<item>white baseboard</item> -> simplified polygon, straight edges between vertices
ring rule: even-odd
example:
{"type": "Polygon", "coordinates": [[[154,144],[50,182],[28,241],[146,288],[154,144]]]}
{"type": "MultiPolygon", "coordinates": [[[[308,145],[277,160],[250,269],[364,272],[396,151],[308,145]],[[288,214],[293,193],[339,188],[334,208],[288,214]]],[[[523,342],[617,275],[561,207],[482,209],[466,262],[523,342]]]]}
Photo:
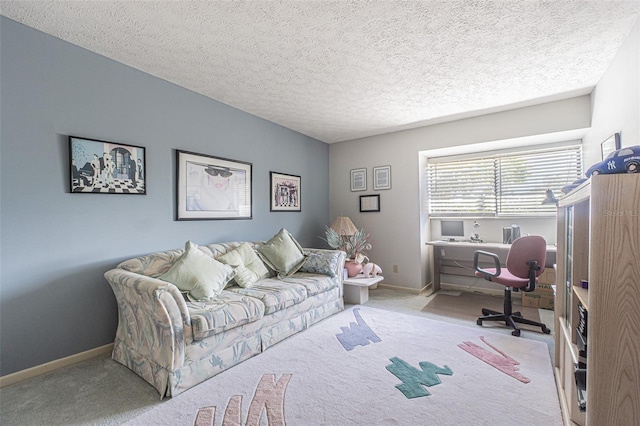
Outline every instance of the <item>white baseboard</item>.
{"type": "Polygon", "coordinates": [[[7,386],[48,373],[78,363],[95,358],[104,354],[111,353],[113,349],[114,344],[112,343],[103,346],[56,360],[37,366],[20,371],[4,376],[0,377],[0,388],[7,386]]]}
{"type": "Polygon", "coordinates": [[[420,289],[418,289],[406,287],[381,283],[380,282],[377,286],[377,287],[382,288],[393,290],[397,290],[409,292],[416,294],[419,294],[423,292],[427,288],[432,284],[429,284],[426,286],[420,289]]]}

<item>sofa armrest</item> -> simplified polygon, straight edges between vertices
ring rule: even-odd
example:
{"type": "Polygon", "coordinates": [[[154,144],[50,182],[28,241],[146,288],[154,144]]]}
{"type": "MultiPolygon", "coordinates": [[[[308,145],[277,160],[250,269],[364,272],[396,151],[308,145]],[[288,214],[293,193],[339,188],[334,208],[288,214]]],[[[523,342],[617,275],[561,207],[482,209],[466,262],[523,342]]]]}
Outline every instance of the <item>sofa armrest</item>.
{"type": "Polygon", "coordinates": [[[184,362],[186,344],[192,341],[191,319],[184,298],[175,285],[161,280],[117,268],[106,272],[105,277],[111,286],[117,300],[119,318],[114,351],[122,345],[126,345],[127,357],[144,358],[157,367],[171,371],[182,366],[184,362]]]}

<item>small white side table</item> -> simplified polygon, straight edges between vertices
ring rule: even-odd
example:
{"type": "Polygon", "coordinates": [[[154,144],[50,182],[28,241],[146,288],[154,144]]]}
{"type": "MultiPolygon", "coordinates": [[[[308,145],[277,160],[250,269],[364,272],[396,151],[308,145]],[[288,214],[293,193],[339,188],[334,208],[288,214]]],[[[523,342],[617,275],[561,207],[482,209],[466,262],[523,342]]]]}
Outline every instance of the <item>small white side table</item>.
{"type": "Polygon", "coordinates": [[[372,278],[365,278],[361,273],[355,277],[343,280],[344,296],[344,302],[354,304],[365,304],[369,299],[369,287],[373,286],[382,281],[383,281],[384,277],[379,275],[372,278]]]}

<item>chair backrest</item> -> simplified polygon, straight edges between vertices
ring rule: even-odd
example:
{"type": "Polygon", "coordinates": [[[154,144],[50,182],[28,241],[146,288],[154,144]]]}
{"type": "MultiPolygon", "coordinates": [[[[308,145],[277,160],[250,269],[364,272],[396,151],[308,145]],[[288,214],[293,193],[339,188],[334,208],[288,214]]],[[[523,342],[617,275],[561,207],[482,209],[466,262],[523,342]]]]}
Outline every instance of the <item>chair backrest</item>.
{"type": "Polygon", "coordinates": [[[532,260],[537,261],[540,268],[536,273],[538,277],[544,270],[546,258],[546,242],[544,238],[540,236],[525,236],[517,239],[513,242],[507,255],[506,266],[510,273],[521,278],[528,278],[530,268],[527,262],[532,260]]]}

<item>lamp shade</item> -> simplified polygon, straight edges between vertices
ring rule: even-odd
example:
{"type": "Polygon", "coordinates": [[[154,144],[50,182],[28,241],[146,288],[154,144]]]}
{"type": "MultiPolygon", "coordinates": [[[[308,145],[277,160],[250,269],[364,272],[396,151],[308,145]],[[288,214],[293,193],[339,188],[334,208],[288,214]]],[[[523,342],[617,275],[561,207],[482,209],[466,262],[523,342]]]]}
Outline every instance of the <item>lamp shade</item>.
{"type": "Polygon", "coordinates": [[[351,220],[347,217],[337,217],[331,225],[331,228],[336,231],[339,235],[343,236],[347,236],[354,235],[357,231],[357,229],[351,220]]]}

